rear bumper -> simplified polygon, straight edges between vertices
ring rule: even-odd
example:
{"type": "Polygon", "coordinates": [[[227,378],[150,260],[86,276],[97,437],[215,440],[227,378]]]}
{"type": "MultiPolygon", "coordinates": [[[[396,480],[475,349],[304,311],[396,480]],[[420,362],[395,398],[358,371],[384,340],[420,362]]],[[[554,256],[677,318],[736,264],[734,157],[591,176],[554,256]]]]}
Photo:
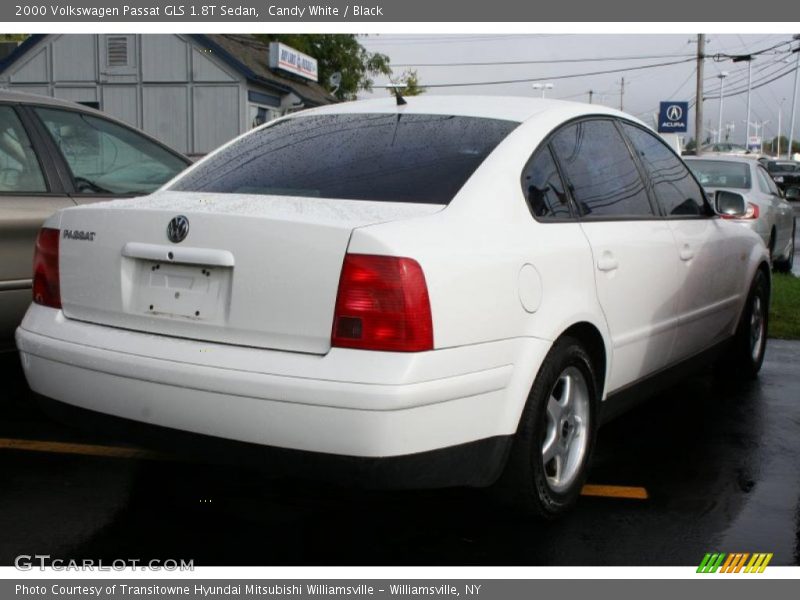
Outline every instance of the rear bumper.
{"type": "Polygon", "coordinates": [[[185,458],[217,464],[244,466],[256,469],[271,477],[303,478],[375,489],[420,489],[462,486],[485,487],[494,483],[502,472],[513,436],[498,436],[436,450],[392,457],[356,457],[288,449],[241,442],[162,427],[87,410],[36,394],[37,403],[50,417],[85,431],[97,431],[167,453],[178,459],[185,458]]]}
{"type": "MultiPolygon", "coordinates": [[[[499,472],[507,439],[514,433],[535,371],[549,348],[549,341],[526,338],[416,354],[378,353],[333,348],[325,357],[227,346],[139,333],[69,320],[60,311],[32,305],[16,335],[28,383],[37,394],[72,407],[161,428],[269,448],[337,456],[352,464],[361,459],[403,458],[405,462],[441,460],[423,455],[452,448],[457,456],[467,446],[467,472],[446,478],[446,484],[484,484],[499,472]],[[515,369],[514,364],[526,364],[525,370],[515,369]],[[483,457],[478,465],[475,451],[483,457]]],[[[452,458],[443,458],[443,464],[453,472],[452,458]]],[[[433,477],[425,476],[426,486],[432,485],[433,477]]],[[[394,467],[381,468],[390,474],[394,467]]],[[[355,469],[375,470],[374,466],[355,469]]]]}

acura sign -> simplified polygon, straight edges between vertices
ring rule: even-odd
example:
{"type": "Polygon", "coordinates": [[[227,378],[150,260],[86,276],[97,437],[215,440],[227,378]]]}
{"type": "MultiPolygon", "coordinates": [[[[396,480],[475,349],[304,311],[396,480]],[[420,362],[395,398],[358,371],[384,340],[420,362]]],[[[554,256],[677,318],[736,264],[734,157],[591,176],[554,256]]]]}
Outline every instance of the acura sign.
{"type": "Polygon", "coordinates": [[[658,133],[686,133],[688,128],[688,102],[674,102],[666,101],[660,103],[659,117],[658,122],[658,133]]]}

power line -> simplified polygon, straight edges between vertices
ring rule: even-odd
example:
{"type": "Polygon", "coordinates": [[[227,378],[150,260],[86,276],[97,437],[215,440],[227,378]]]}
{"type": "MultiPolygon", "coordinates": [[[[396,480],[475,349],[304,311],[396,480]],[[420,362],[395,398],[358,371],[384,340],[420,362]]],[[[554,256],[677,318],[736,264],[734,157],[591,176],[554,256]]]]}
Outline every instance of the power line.
{"type": "MultiPolygon", "coordinates": [[[[669,66],[688,62],[694,60],[694,58],[687,58],[682,60],[620,68],[600,71],[579,73],[562,75],[553,75],[545,77],[525,78],[507,80],[472,82],[444,83],[436,84],[421,84],[420,87],[429,88],[464,87],[478,86],[501,85],[567,79],[625,72],[669,66]]],[[[373,88],[386,88],[386,85],[374,85],[373,88]]]]}
{"type": "MultiPolygon", "coordinates": [[[[773,82],[781,79],[797,70],[797,66],[789,66],[788,69],[772,78],[757,85],[752,86],[750,90],[755,90],[765,86],[773,82]]],[[[727,98],[737,96],[747,92],[747,87],[730,93],[725,92],[724,97],[727,98]]],[[[704,96],[703,100],[714,99],[719,99],[719,96],[704,96]]]]}
{"type": "MultiPolygon", "coordinates": [[[[793,72],[798,68],[793,65],[788,65],[782,73],[777,74],[780,70],[774,72],[770,75],[778,75],[765,81],[762,77],[758,85],[753,85],[750,87],[751,91],[758,89],[772,82],[776,81],[793,72]]],[[[725,98],[731,97],[746,93],[748,88],[744,87],[737,90],[732,90],[723,94],[725,98]]],[[[714,99],[720,99],[719,95],[709,95],[704,96],[703,100],[714,99]]],[[[719,89],[718,89],[710,93],[719,93],[719,89]]]]}

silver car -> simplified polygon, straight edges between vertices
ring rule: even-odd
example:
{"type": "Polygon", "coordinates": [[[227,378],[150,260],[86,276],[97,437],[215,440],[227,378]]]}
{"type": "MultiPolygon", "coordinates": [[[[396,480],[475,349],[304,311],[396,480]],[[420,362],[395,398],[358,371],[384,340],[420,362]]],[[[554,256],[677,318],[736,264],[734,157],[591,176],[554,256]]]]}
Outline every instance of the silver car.
{"type": "Polygon", "coordinates": [[[734,217],[737,221],[751,228],[761,236],[770,253],[774,269],[779,272],[788,272],[792,270],[794,253],[795,221],[792,208],[762,164],[758,161],[742,157],[716,155],[712,157],[687,157],[686,162],[704,188],[712,196],[718,191],[725,191],[740,194],[746,199],[748,210],[744,216],[734,217]]]}
{"type": "Polygon", "coordinates": [[[13,334],[31,300],[31,273],[36,236],[44,219],[61,208],[109,199],[130,197],[154,191],[190,164],[188,159],[146,134],[99,111],[77,104],[46,97],[0,90],[0,352],[13,349],[13,334]]]}

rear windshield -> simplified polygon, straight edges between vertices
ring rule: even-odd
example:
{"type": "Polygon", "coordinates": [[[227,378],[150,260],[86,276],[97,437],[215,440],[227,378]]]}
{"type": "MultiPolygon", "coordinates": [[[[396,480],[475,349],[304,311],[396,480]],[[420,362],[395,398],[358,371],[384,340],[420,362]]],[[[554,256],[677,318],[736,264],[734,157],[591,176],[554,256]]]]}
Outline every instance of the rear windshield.
{"type": "Polygon", "coordinates": [[[776,162],[768,162],[768,170],[771,172],[793,172],[797,171],[797,166],[795,163],[787,162],[780,163],[776,162]]]}
{"type": "Polygon", "coordinates": [[[181,191],[298,196],[361,200],[447,204],[486,157],[519,123],[509,121],[471,117],[409,114],[340,114],[299,117],[282,121],[244,137],[182,177],[170,189],[181,191]]]}
{"type": "Polygon", "coordinates": [[[744,163],[723,161],[701,160],[688,160],[687,164],[704,187],[715,187],[745,189],[751,189],[750,165],[744,163]]]}

